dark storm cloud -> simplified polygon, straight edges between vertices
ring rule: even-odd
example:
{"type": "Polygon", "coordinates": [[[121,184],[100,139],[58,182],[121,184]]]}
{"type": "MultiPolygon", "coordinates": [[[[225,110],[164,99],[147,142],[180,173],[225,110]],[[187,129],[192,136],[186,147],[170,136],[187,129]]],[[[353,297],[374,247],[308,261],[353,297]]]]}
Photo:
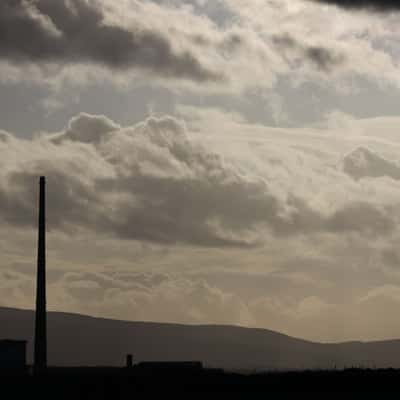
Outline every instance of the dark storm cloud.
{"type": "Polygon", "coordinates": [[[326,47],[306,44],[300,42],[295,38],[289,34],[285,33],[286,34],[276,35],[272,37],[272,41],[278,51],[285,55],[289,56],[295,55],[309,62],[318,69],[324,72],[330,72],[335,68],[342,65],[346,62],[346,57],[344,53],[326,47]]]}
{"type": "Polygon", "coordinates": [[[123,70],[138,68],[165,77],[183,78],[198,81],[215,81],[223,79],[222,74],[212,71],[205,66],[188,50],[178,52],[174,50],[170,38],[157,31],[148,29],[131,29],[106,23],[103,9],[98,2],[86,0],[1,0],[0,5],[0,58],[16,62],[51,63],[95,63],[114,69],[123,70]]]}
{"type": "Polygon", "coordinates": [[[337,5],[338,6],[349,9],[366,9],[383,12],[397,11],[400,10],[400,0],[310,0],[312,1],[321,3],[337,5]]]}

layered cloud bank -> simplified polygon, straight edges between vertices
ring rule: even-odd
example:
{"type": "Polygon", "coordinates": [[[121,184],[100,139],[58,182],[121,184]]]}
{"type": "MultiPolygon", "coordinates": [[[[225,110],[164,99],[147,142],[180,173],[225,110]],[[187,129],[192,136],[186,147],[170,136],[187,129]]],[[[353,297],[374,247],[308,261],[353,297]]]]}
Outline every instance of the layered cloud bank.
{"type": "Polygon", "coordinates": [[[354,77],[375,81],[384,79],[386,83],[398,85],[396,54],[387,45],[396,35],[383,18],[379,20],[367,15],[357,19],[339,10],[326,10],[311,2],[282,0],[277,2],[254,1],[250,7],[240,0],[197,3],[193,1],[163,2],[126,0],[116,3],[109,0],[61,0],[56,2],[49,0],[4,0],[0,6],[0,81],[39,81],[46,77],[49,84],[60,85],[100,80],[131,84],[139,78],[150,79],[171,88],[171,82],[191,82],[191,90],[204,90],[204,86],[218,92],[238,92],[273,88],[283,77],[296,85],[304,81],[350,89],[354,77]],[[338,30],[335,22],[346,21],[338,30]]]}
{"type": "Polygon", "coordinates": [[[400,278],[397,269],[400,258],[397,243],[400,237],[398,203],[400,190],[398,168],[393,151],[398,145],[384,121],[380,122],[380,139],[367,131],[374,123],[348,119],[346,140],[339,128],[280,130],[247,123],[217,110],[204,111],[181,107],[184,120],[175,116],[151,116],[136,125],[124,127],[106,117],[82,113],[72,118],[64,130],[54,133],[44,133],[24,141],[5,131],[0,134],[0,218],[5,239],[1,244],[2,257],[0,300],[2,305],[28,307],[33,305],[36,212],[38,175],[48,176],[49,272],[49,304],[51,308],[121,318],[196,323],[229,323],[278,329],[291,334],[319,340],[371,339],[398,336],[400,325],[384,318],[382,310],[398,307],[400,278]]]}
{"type": "Polygon", "coordinates": [[[34,224],[32,205],[35,201],[36,177],[41,174],[47,175],[49,184],[49,221],[53,229],[85,228],[126,239],[146,240],[161,243],[188,243],[201,246],[250,245],[253,239],[245,234],[268,219],[275,219],[279,208],[277,201],[269,192],[268,187],[262,180],[242,174],[218,155],[192,143],[187,136],[185,125],[174,117],[151,118],[132,127],[122,128],[105,117],[82,114],[71,120],[67,129],[59,134],[43,136],[30,142],[16,140],[4,133],[1,143],[2,153],[8,157],[3,159],[3,172],[1,198],[3,218],[12,223],[34,224]]]}
{"type": "MultiPolygon", "coordinates": [[[[282,192],[279,182],[268,177],[241,170],[231,161],[195,142],[183,122],[171,116],[153,117],[131,127],[122,127],[104,116],[81,114],[71,119],[64,132],[53,134],[45,134],[30,141],[17,139],[6,133],[2,133],[0,145],[2,171],[0,191],[1,217],[8,223],[35,226],[34,207],[36,196],[37,175],[47,175],[49,183],[49,219],[51,228],[67,232],[74,229],[86,229],[125,239],[134,239],[166,244],[183,243],[199,246],[256,246],[262,244],[267,233],[282,237],[302,234],[352,232],[373,235],[390,233],[395,227],[389,204],[378,204],[359,198],[333,205],[328,209],[309,205],[310,193],[300,194],[293,190],[282,192]]],[[[379,159],[359,150],[345,158],[343,170],[355,177],[363,177],[362,167],[376,176],[395,174],[388,163],[381,163],[381,173],[377,166],[379,159]]],[[[306,168],[303,174],[313,173],[306,168]]]]}

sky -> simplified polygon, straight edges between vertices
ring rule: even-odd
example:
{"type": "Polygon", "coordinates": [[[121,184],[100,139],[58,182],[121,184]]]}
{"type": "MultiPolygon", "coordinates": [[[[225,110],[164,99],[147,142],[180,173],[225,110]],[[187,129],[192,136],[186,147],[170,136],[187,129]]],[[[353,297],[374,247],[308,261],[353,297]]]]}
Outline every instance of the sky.
{"type": "Polygon", "coordinates": [[[35,291],[38,176],[47,176],[47,253],[48,309],[119,319],[197,324],[229,324],[270,329],[314,341],[380,340],[400,337],[400,158],[400,45],[400,7],[397,1],[347,0],[1,0],[0,9],[0,306],[33,308],[35,291]]]}

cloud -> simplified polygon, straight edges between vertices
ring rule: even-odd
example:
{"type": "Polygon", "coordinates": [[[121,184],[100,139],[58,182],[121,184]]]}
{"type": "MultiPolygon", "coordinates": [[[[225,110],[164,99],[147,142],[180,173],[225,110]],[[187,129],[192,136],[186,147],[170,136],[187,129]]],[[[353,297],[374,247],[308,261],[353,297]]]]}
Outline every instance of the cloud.
{"type": "Polygon", "coordinates": [[[310,45],[300,42],[290,35],[286,33],[287,34],[272,35],[272,41],[279,51],[284,52],[282,53],[290,59],[293,56],[298,57],[302,60],[308,61],[320,70],[324,72],[332,72],[333,69],[341,66],[348,60],[344,53],[323,46],[315,45],[310,45]]]}
{"type": "Polygon", "coordinates": [[[65,131],[53,134],[46,134],[31,140],[19,140],[7,133],[0,143],[0,216],[5,222],[17,226],[36,226],[37,177],[45,174],[48,178],[48,218],[50,229],[71,233],[84,229],[119,238],[165,244],[179,243],[207,247],[243,247],[261,245],[269,232],[280,237],[323,232],[380,235],[389,234],[395,227],[389,208],[357,197],[328,210],[308,204],[303,195],[290,188],[282,190],[281,184],[294,176],[277,181],[272,175],[288,168],[282,161],[277,164],[275,159],[279,154],[270,157],[269,178],[239,167],[230,160],[194,140],[185,123],[171,116],[151,117],[133,126],[122,127],[104,116],[96,116],[83,113],[71,119],[65,131]]]}
{"type": "MultiPolygon", "coordinates": [[[[208,283],[200,278],[181,275],[180,277],[172,274],[143,273],[124,271],[114,273],[106,272],[99,273],[87,272],[62,273],[60,277],[48,283],[48,293],[51,300],[51,309],[109,317],[128,320],[184,323],[193,324],[200,324],[204,323],[248,325],[253,322],[246,304],[237,296],[208,283]]],[[[14,289],[22,286],[23,280],[14,278],[13,282],[8,285],[14,289]]],[[[20,301],[26,300],[24,306],[29,308],[29,293],[25,293],[25,298],[21,295],[20,301]]],[[[9,271],[2,274],[9,275],[9,271]]]]}
{"type": "Polygon", "coordinates": [[[130,128],[120,128],[106,117],[83,114],[73,118],[64,132],[42,137],[29,144],[38,150],[36,155],[25,157],[25,142],[12,139],[11,143],[4,142],[0,152],[19,152],[17,166],[3,160],[8,169],[3,176],[0,197],[4,219],[10,223],[20,225],[36,224],[34,215],[37,187],[37,175],[44,174],[48,176],[48,203],[49,223],[52,228],[66,230],[78,226],[114,234],[122,238],[168,243],[180,242],[203,246],[240,246],[252,244],[254,238],[248,238],[246,232],[251,231],[269,215],[276,215],[277,201],[268,191],[268,187],[262,180],[249,178],[235,170],[218,155],[207,151],[189,140],[184,124],[172,117],[150,118],[130,128]]]}
{"type": "Polygon", "coordinates": [[[311,0],[313,1],[323,3],[336,5],[344,8],[357,10],[358,9],[367,9],[382,12],[387,12],[400,10],[400,3],[396,0],[311,0]]]}
{"type": "MultiPolygon", "coordinates": [[[[253,293],[249,298],[216,283],[212,282],[213,274],[204,280],[200,275],[183,272],[179,274],[132,271],[130,267],[128,270],[79,271],[75,272],[60,271],[56,278],[50,276],[48,283],[48,309],[125,320],[193,324],[227,324],[271,329],[297,337],[326,342],[331,341],[360,340],[382,340],[398,337],[400,325],[398,319],[393,318],[400,303],[400,287],[396,284],[380,284],[376,282],[376,286],[363,288],[360,292],[353,285],[350,290],[356,291],[357,295],[350,298],[337,298],[333,301],[327,298],[327,288],[323,288],[320,295],[315,294],[315,283],[310,282],[301,293],[287,281],[280,291],[266,295],[264,285],[271,285],[275,283],[268,274],[253,276],[243,271],[238,277],[237,284],[243,287],[243,278],[247,284],[252,281],[262,281],[260,289],[264,288],[260,296],[253,293]],[[287,295],[293,291],[297,293],[293,296],[287,295]]],[[[18,307],[31,309],[34,302],[35,281],[33,276],[5,269],[0,269],[0,301],[2,306],[18,307]]]]}
{"type": "Polygon", "coordinates": [[[29,302],[33,297],[35,286],[32,277],[14,270],[2,270],[0,272],[0,288],[1,304],[2,306],[19,307],[24,308],[26,307],[31,308],[29,302]]]}
{"type": "MultiPolygon", "coordinates": [[[[194,324],[223,324],[250,325],[253,321],[247,306],[241,298],[206,282],[198,277],[178,276],[170,274],[144,273],[125,271],[117,271],[113,273],[107,272],[60,272],[60,276],[55,279],[49,279],[48,286],[49,310],[63,311],[81,313],[90,315],[128,320],[194,324]]],[[[18,307],[31,309],[34,302],[34,277],[11,271],[0,269],[0,306],[18,307]]]]}
{"type": "Polygon", "coordinates": [[[54,142],[60,143],[63,140],[77,141],[83,143],[87,143],[98,144],[107,133],[120,130],[122,127],[104,116],[95,116],[87,114],[81,114],[74,117],[69,121],[67,129],[61,136],[54,138],[54,142]]]}
{"type": "Polygon", "coordinates": [[[400,180],[400,165],[393,161],[386,159],[377,153],[364,147],[360,147],[344,157],[343,164],[343,170],[353,178],[357,180],[365,178],[377,178],[386,176],[396,180],[400,180]]]}
{"type": "Polygon", "coordinates": [[[398,85],[398,76],[395,58],[385,47],[375,45],[382,38],[396,39],[392,32],[378,25],[374,30],[377,34],[365,36],[364,31],[372,32],[371,21],[366,17],[356,19],[339,10],[324,10],[298,2],[294,8],[285,0],[278,2],[258,2],[246,7],[240,0],[218,2],[225,17],[217,19],[209,7],[186,6],[178,1],[159,2],[131,0],[122,0],[117,4],[110,0],[61,0],[56,2],[49,0],[6,0],[0,4],[0,24],[3,32],[0,36],[0,81],[20,84],[27,81],[50,87],[92,84],[104,85],[104,80],[120,87],[134,87],[145,76],[148,86],[159,85],[167,88],[202,91],[210,94],[254,92],[273,88],[282,78],[296,87],[299,82],[308,81],[337,91],[353,88],[355,76],[398,85]],[[286,32],[287,39],[282,38],[282,32],[286,32]],[[374,58],[374,63],[366,62],[374,58]],[[371,47],[371,36],[374,42],[371,47]]]}
{"type": "Polygon", "coordinates": [[[223,80],[223,74],[215,72],[203,65],[189,49],[178,51],[174,47],[170,37],[155,29],[140,27],[134,28],[115,24],[107,17],[106,4],[97,1],[77,0],[36,0],[32,1],[18,0],[5,0],[0,3],[0,58],[16,63],[57,64],[91,63],[101,65],[116,70],[138,69],[162,77],[187,79],[201,82],[223,80]]]}
{"type": "Polygon", "coordinates": [[[389,234],[395,229],[396,225],[389,208],[372,204],[364,200],[358,200],[354,199],[350,202],[335,210],[327,215],[308,206],[304,200],[293,196],[289,198],[288,204],[293,207],[287,218],[281,220],[277,219],[275,228],[277,234],[282,235],[307,234],[328,232],[331,233],[352,233],[356,232],[374,236],[389,234]]]}
{"type": "Polygon", "coordinates": [[[378,18],[368,13],[355,15],[339,8],[319,7],[320,3],[310,1],[306,2],[289,0],[269,1],[256,0],[247,5],[243,0],[232,0],[223,2],[244,24],[248,32],[253,32],[265,42],[270,42],[271,51],[283,56],[282,68],[275,74],[296,87],[299,82],[305,82],[327,88],[332,92],[363,90],[366,83],[382,84],[382,79],[394,86],[398,87],[397,60],[397,53],[386,46],[389,39],[396,42],[397,34],[391,27],[388,15],[378,18]],[[384,75],[378,72],[378,63],[380,69],[386,71],[384,75]],[[354,82],[355,77],[363,81],[354,82]],[[326,73],[315,76],[321,71],[326,73]],[[375,63],[368,62],[373,58],[375,63]]]}

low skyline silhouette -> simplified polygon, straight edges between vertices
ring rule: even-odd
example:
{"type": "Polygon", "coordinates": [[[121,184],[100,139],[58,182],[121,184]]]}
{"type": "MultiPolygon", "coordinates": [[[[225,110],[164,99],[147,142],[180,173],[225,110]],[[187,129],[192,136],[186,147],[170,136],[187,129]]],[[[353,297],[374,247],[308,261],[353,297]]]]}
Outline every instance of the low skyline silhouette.
{"type": "MultiPolygon", "coordinates": [[[[142,362],[186,362],[201,361],[205,367],[223,369],[228,371],[259,372],[297,370],[327,370],[353,368],[370,368],[375,369],[400,368],[400,339],[375,342],[350,342],[334,344],[316,343],[290,337],[274,331],[221,325],[186,325],[123,321],[98,318],[75,314],[49,312],[48,320],[49,365],[55,367],[123,367],[126,363],[126,355],[131,353],[135,364],[142,362]]],[[[28,365],[33,361],[33,341],[34,311],[0,308],[0,322],[3,327],[0,338],[28,339],[27,354],[28,365]]]]}

